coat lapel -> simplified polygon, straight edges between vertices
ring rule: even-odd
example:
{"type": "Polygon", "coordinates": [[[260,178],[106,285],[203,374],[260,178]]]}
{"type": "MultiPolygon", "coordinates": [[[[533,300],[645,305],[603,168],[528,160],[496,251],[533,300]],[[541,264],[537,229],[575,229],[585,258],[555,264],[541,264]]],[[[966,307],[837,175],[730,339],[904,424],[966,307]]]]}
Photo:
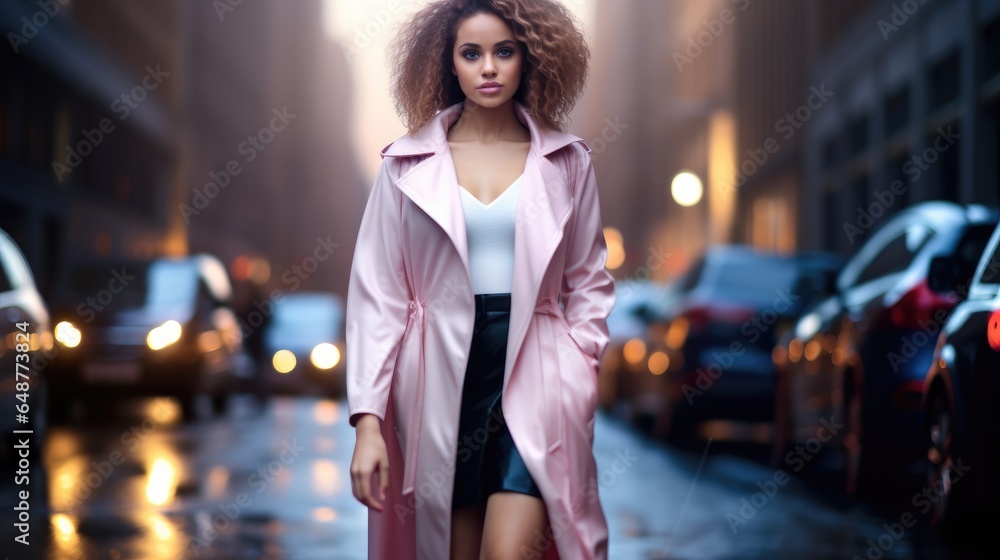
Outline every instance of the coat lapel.
{"type": "MultiPolygon", "coordinates": [[[[563,228],[572,210],[572,198],[565,178],[546,156],[581,138],[554,130],[540,128],[522,104],[515,102],[515,111],[520,121],[528,127],[531,137],[531,145],[526,162],[516,212],[515,235],[515,259],[513,276],[512,301],[505,379],[505,387],[534,310],[542,277],[563,235],[563,228]]],[[[457,250],[470,281],[466,227],[454,163],[447,141],[447,131],[461,115],[462,107],[461,102],[439,112],[430,122],[414,134],[404,136],[382,150],[382,157],[425,157],[397,180],[397,187],[444,230],[457,250]]]]}

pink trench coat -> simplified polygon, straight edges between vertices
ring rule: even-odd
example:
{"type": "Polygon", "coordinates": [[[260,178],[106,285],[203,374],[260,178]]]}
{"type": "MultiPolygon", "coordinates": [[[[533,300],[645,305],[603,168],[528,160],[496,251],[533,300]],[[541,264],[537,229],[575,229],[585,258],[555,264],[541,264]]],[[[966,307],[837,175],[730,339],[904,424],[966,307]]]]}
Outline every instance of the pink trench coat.
{"type": "MultiPolygon", "coordinates": [[[[390,485],[383,513],[369,509],[369,557],[378,560],[443,560],[449,557],[452,494],[456,460],[462,460],[461,448],[483,442],[457,442],[462,387],[472,339],[475,310],[468,266],[466,232],[455,168],[446,139],[446,131],[462,113],[461,103],[439,112],[424,128],[387,146],[361,224],[351,272],[346,311],[346,368],[350,424],[354,427],[361,413],[372,413],[382,419],[382,430],[389,452],[390,485]]],[[[529,128],[531,141],[516,212],[512,306],[501,404],[514,442],[543,496],[555,541],[545,558],[568,560],[606,559],[608,527],[599,502],[596,466],[592,451],[598,363],[609,341],[606,318],[614,303],[614,280],[605,269],[606,253],[595,176],[589,148],[577,137],[537,126],[523,105],[516,104],[517,117],[529,128]]],[[[536,546],[542,552],[549,546],[544,535],[538,535],[536,546]]]]}

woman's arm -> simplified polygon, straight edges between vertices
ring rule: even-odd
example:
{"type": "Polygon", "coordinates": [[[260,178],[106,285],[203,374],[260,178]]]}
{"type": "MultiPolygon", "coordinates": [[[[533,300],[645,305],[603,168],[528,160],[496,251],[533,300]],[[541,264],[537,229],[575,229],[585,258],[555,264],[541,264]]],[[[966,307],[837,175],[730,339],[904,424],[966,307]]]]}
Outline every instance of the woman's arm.
{"type": "Polygon", "coordinates": [[[404,274],[400,228],[402,196],[391,180],[387,160],[383,160],[373,185],[361,223],[351,269],[346,309],[346,376],[350,426],[355,427],[361,414],[372,414],[384,421],[392,379],[395,358],[407,318],[409,291],[404,274]]]}
{"type": "Polygon", "coordinates": [[[615,297],[613,277],[606,270],[607,249],[601,219],[597,183],[592,159],[587,149],[579,143],[573,143],[574,152],[568,178],[574,189],[574,215],[569,237],[561,295],[564,305],[566,318],[571,328],[570,335],[584,352],[599,361],[609,341],[606,319],[613,306],[615,297]]]}

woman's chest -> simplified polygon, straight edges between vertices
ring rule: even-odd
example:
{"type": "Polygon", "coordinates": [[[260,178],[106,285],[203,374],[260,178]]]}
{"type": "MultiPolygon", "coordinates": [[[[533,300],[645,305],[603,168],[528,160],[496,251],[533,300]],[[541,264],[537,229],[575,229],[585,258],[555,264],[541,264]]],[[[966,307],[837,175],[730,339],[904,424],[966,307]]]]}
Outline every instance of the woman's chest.
{"type": "Polygon", "coordinates": [[[466,142],[449,143],[457,180],[460,186],[482,203],[488,205],[505,192],[523,173],[530,146],[530,142],[500,142],[493,144],[485,144],[466,142]]]}

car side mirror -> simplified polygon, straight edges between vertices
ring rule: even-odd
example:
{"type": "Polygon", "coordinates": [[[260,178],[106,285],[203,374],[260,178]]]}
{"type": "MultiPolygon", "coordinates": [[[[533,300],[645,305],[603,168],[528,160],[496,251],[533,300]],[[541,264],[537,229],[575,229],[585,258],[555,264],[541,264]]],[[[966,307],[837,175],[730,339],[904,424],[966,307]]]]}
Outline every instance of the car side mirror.
{"type": "Polygon", "coordinates": [[[962,281],[963,266],[959,259],[952,257],[936,257],[931,260],[928,276],[928,285],[932,291],[940,293],[946,293],[958,290],[959,285],[962,281]]]}

